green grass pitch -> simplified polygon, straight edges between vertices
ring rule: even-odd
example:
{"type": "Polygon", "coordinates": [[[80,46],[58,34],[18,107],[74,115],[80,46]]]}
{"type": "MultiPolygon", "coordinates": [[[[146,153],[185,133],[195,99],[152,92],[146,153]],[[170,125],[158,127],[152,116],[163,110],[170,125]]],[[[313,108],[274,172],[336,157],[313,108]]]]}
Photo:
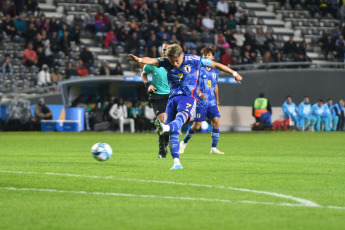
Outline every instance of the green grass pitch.
{"type": "Polygon", "coordinates": [[[180,157],[184,170],[169,170],[173,164],[170,154],[167,159],[157,159],[157,136],[152,134],[76,133],[0,133],[0,229],[83,229],[266,229],[345,229],[345,133],[280,132],[246,133],[231,133],[221,134],[218,148],[227,155],[209,155],[211,140],[210,134],[196,134],[190,141],[184,153],[180,157]],[[96,161],[91,155],[90,149],[95,142],[105,142],[111,145],[114,153],[110,160],[103,162],[96,161]]]}

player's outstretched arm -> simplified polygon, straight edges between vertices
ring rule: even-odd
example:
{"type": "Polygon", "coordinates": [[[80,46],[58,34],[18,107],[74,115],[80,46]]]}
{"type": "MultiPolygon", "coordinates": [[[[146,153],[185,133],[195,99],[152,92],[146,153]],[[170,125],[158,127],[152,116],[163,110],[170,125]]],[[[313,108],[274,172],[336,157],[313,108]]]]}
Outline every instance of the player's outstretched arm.
{"type": "Polygon", "coordinates": [[[132,54],[128,54],[129,58],[128,59],[132,61],[140,63],[153,65],[157,67],[158,67],[159,64],[158,59],[154,58],[146,57],[140,58],[132,54]]]}
{"type": "Polygon", "coordinates": [[[220,63],[212,61],[210,67],[230,74],[233,75],[236,81],[241,84],[242,78],[242,76],[235,71],[228,67],[220,63]]]}

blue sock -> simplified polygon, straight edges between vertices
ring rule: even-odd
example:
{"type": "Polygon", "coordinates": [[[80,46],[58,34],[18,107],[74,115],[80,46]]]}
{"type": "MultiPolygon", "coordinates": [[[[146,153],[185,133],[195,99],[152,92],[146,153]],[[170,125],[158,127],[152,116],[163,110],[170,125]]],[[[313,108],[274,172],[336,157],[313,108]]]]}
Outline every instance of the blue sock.
{"type": "Polygon", "coordinates": [[[182,126],[186,121],[187,119],[187,115],[185,113],[181,112],[180,112],[176,114],[175,120],[173,120],[170,124],[169,122],[170,130],[171,131],[179,131],[182,126]]]}
{"type": "Polygon", "coordinates": [[[184,143],[187,143],[191,137],[192,137],[195,132],[190,128],[192,127],[190,127],[187,132],[184,139],[184,143]]]}
{"type": "Polygon", "coordinates": [[[216,148],[218,143],[219,137],[219,129],[213,129],[211,133],[212,141],[212,148],[216,148]]]}
{"type": "Polygon", "coordinates": [[[173,158],[179,158],[179,141],[178,137],[179,135],[179,131],[170,131],[169,134],[169,145],[171,154],[173,158]]]}

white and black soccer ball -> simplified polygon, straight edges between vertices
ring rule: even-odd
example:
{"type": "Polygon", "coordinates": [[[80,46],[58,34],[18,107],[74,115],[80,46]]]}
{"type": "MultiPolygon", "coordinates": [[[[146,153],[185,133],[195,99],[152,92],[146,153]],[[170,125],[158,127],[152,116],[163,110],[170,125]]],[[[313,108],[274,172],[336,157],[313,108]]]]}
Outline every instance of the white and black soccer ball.
{"type": "Polygon", "coordinates": [[[109,144],[100,142],[93,145],[91,149],[92,155],[96,160],[101,161],[105,161],[109,159],[112,155],[112,149],[110,145],[109,144]]]}

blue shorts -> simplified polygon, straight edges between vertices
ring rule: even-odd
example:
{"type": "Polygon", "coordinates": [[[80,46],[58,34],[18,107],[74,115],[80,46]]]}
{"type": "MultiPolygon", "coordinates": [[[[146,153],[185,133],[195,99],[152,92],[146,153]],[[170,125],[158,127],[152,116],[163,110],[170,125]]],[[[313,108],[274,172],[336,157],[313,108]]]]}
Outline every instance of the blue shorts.
{"type": "Polygon", "coordinates": [[[197,106],[196,110],[196,114],[194,120],[196,122],[200,122],[204,121],[207,116],[209,119],[213,119],[215,117],[220,117],[220,112],[219,114],[218,106],[213,106],[207,107],[201,106],[197,106]]]}
{"type": "Polygon", "coordinates": [[[169,98],[168,103],[166,109],[166,115],[165,124],[167,124],[171,122],[175,119],[177,113],[180,112],[184,111],[188,114],[190,118],[192,117],[195,111],[196,105],[196,100],[190,96],[181,95],[179,96],[175,96],[171,98],[169,98]]]}

